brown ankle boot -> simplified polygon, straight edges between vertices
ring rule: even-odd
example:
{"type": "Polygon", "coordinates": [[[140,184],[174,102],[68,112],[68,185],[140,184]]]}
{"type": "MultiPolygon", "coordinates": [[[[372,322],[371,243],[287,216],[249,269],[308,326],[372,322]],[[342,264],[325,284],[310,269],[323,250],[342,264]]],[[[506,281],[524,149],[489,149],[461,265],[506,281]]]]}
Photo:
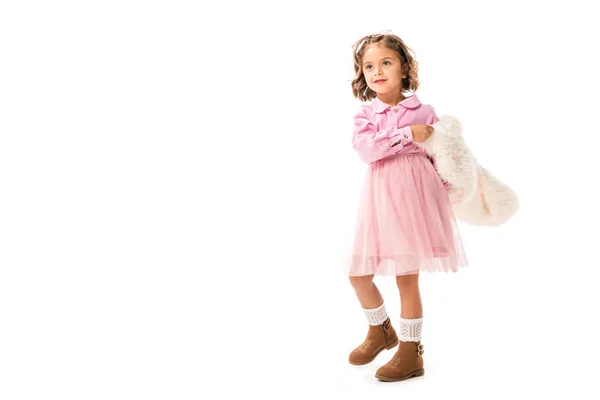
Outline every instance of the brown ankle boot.
{"type": "Polygon", "coordinates": [[[406,342],[400,341],[398,349],[392,359],[386,364],[378,369],[375,376],[379,380],[391,382],[392,381],[400,381],[410,378],[424,375],[424,365],[422,355],[424,353],[423,346],[420,342],[406,342]]]}
{"type": "Polygon", "coordinates": [[[357,365],[362,365],[367,364],[374,360],[379,353],[385,349],[390,349],[394,347],[398,344],[398,338],[389,318],[389,316],[382,325],[372,326],[374,325],[369,325],[368,333],[364,342],[353,351],[351,353],[349,357],[350,364],[357,365]]]}

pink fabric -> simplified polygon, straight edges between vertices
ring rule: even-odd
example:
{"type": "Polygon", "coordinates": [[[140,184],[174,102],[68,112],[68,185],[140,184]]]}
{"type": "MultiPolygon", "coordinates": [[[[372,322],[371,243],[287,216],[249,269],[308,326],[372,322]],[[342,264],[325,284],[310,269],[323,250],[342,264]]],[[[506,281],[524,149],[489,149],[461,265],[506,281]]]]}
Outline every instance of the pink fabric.
{"type": "Polygon", "coordinates": [[[354,118],[354,130],[352,142],[353,147],[363,161],[369,164],[386,157],[397,154],[427,154],[414,143],[410,124],[433,124],[439,120],[432,106],[421,103],[416,94],[414,94],[393,107],[376,98],[371,105],[363,105],[354,118]],[[400,140],[400,144],[393,147],[391,146],[400,140]]]}
{"type": "Polygon", "coordinates": [[[414,94],[400,103],[396,110],[376,99],[372,105],[362,107],[355,120],[356,126],[353,143],[361,158],[370,164],[364,179],[351,257],[346,262],[351,276],[373,275],[400,275],[417,273],[421,270],[432,272],[436,271],[455,272],[467,263],[461,239],[446,188],[436,170],[431,158],[410,139],[404,138],[392,151],[384,148],[398,141],[403,134],[401,130],[411,124],[433,123],[438,120],[431,106],[421,105],[414,94]]]}

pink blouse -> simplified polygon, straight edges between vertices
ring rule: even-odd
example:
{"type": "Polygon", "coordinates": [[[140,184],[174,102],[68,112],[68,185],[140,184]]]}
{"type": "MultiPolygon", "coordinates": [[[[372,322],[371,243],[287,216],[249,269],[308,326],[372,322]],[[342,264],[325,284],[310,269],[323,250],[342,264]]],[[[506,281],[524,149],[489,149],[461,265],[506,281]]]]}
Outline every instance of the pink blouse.
{"type": "Polygon", "coordinates": [[[377,98],[369,105],[362,105],[354,118],[354,129],[352,145],[361,159],[368,164],[389,156],[397,154],[426,154],[424,150],[419,147],[414,143],[410,124],[426,124],[430,125],[436,123],[438,119],[431,105],[421,103],[415,93],[395,106],[388,105],[377,98]],[[401,142],[392,147],[397,141],[401,142]]]}

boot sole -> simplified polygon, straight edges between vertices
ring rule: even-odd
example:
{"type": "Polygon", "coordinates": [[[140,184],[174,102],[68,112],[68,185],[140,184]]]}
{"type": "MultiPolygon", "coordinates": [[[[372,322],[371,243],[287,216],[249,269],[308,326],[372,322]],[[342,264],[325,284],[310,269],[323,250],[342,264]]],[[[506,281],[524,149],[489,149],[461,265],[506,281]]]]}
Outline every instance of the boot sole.
{"type": "Polygon", "coordinates": [[[397,346],[400,340],[396,340],[396,341],[386,347],[382,348],[376,353],[374,355],[372,358],[364,362],[359,363],[355,362],[349,361],[350,364],[358,366],[368,364],[374,360],[384,349],[389,350],[397,346]]]}
{"type": "Polygon", "coordinates": [[[403,381],[404,380],[415,377],[423,376],[424,374],[424,369],[419,369],[421,370],[414,371],[404,376],[398,378],[382,376],[380,375],[375,375],[376,378],[382,381],[389,382],[403,381]]]}

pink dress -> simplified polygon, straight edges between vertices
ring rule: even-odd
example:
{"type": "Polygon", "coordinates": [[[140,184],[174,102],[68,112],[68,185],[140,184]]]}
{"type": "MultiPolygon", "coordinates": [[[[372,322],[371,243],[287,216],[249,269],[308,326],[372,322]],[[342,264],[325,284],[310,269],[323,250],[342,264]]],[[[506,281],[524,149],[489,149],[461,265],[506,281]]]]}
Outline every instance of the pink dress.
{"type": "Polygon", "coordinates": [[[415,274],[422,270],[430,272],[438,271],[455,272],[461,267],[466,266],[467,262],[457,224],[447,192],[447,186],[438,175],[433,159],[412,141],[411,124],[433,124],[438,120],[433,108],[426,104],[421,104],[417,96],[413,94],[395,106],[387,105],[377,98],[369,105],[363,105],[355,117],[354,123],[353,146],[362,160],[369,164],[363,183],[354,239],[350,259],[346,260],[350,276],[376,275],[396,275],[415,274]]]}

